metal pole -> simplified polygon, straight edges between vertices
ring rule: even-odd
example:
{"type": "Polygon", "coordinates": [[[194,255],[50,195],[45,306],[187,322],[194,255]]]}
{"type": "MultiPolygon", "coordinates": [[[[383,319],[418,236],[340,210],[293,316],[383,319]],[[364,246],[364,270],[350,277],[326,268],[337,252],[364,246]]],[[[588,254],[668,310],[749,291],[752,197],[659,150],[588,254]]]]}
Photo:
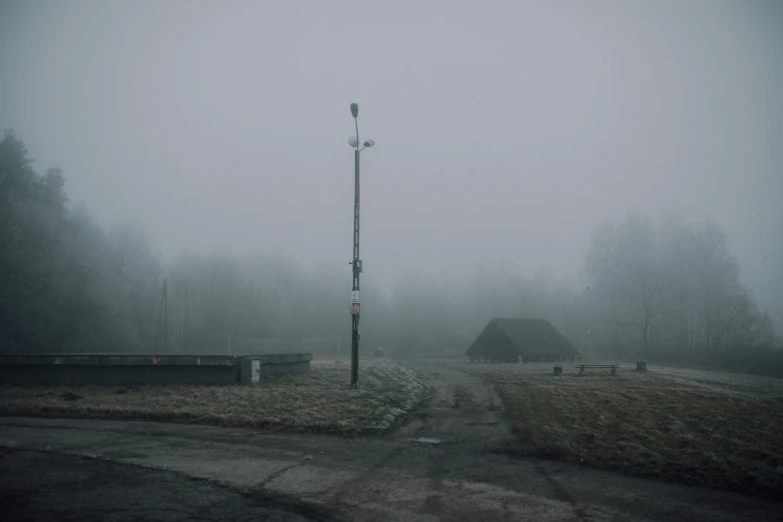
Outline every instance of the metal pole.
{"type": "MultiPolygon", "coordinates": [[[[359,237],[360,223],[359,219],[360,207],[360,153],[358,145],[358,120],[356,120],[357,141],[357,145],[355,153],[355,194],[354,209],[353,252],[353,279],[352,290],[357,292],[360,291],[360,273],[361,267],[359,257],[359,237]]],[[[357,312],[352,314],[352,341],[351,364],[351,389],[359,389],[358,377],[359,343],[360,308],[358,308],[357,312]]],[[[360,303],[356,306],[360,307],[360,303]]]]}

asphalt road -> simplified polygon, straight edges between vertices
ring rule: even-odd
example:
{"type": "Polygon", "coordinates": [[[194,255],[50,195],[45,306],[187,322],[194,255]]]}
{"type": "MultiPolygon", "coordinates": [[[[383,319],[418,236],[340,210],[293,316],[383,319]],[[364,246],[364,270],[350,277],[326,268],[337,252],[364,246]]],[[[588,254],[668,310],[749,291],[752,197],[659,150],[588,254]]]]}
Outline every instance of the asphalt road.
{"type": "Polygon", "coordinates": [[[437,391],[431,401],[398,430],[385,436],[350,439],[326,436],[263,434],[250,430],[153,423],[16,418],[0,418],[0,503],[5,509],[0,519],[40,521],[57,520],[333,520],[404,521],[558,520],[776,521],[783,519],[783,505],[725,492],[636,478],[592,469],[577,464],[537,458],[532,448],[521,447],[509,431],[508,419],[491,387],[474,377],[436,363],[415,363],[415,368],[428,376],[437,391]],[[476,403],[455,409],[452,395],[458,385],[471,389],[476,403]]]}
{"type": "Polygon", "coordinates": [[[203,480],[196,480],[178,474],[96,459],[53,452],[2,449],[0,453],[2,472],[0,478],[0,519],[7,521],[71,521],[78,522],[105,521],[120,522],[143,521],[264,521],[287,522],[331,519],[329,513],[316,506],[310,506],[293,499],[241,493],[203,480]]]}

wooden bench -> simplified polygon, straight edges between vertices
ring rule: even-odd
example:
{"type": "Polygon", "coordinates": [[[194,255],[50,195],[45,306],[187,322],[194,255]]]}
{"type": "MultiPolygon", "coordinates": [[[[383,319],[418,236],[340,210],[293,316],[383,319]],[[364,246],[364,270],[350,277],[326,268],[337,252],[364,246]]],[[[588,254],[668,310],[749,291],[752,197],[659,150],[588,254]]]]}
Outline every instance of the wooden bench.
{"type": "Polygon", "coordinates": [[[616,372],[619,365],[613,364],[608,364],[602,365],[598,364],[594,365],[585,364],[581,365],[574,366],[580,369],[579,373],[580,375],[584,374],[586,368],[610,368],[611,372],[611,375],[616,375],[616,372]]]}

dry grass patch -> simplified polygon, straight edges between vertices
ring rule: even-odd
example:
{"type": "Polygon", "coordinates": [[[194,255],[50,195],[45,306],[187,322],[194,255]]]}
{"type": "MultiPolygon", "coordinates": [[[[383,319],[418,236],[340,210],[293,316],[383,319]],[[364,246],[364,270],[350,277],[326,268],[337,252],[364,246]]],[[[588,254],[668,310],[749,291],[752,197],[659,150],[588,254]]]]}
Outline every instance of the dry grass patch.
{"type": "Polygon", "coordinates": [[[429,390],[424,377],[406,368],[390,364],[364,365],[360,375],[361,390],[348,390],[349,368],[333,368],[315,369],[308,373],[281,376],[264,380],[257,386],[197,386],[187,385],[120,387],[102,386],[32,386],[27,387],[5,386],[0,389],[0,414],[6,415],[145,420],[212,424],[224,426],[238,426],[298,432],[316,432],[353,435],[383,431],[401,422],[414,407],[428,396],[429,390]]]}
{"type": "Polygon", "coordinates": [[[552,377],[539,373],[525,372],[512,368],[473,367],[467,370],[480,374],[492,382],[508,410],[516,419],[515,428],[521,440],[532,443],[541,451],[550,455],[573,456],[586,464],[694,484],[718,487],[766,496],[778,496],[783,489],[783,397],[761,397],[716,391],[695,384],[626,371],[616,377],[605,375],[552,377]]]}

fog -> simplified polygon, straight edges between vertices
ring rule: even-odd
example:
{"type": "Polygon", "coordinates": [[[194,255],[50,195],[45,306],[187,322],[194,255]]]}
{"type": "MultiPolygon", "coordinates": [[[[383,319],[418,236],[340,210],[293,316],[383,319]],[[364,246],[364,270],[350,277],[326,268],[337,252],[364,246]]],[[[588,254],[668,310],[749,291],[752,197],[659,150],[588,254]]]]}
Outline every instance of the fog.
{"type": "Polygon", "coordinates": [[[475,276],[480,267],[503,267],[530,276],[543,269],[553,277],[589,282],[584,266],[593,233],[605,221],[621,222],[634,211],[658,221],[674,211],[690,224],[709,220],[721,229],[758,306],[783,325],[783,103],[783,6],[778,2],[490,2],[229,2],[0,2],[0,125],[23,139],[40,173],[52,166],[62,167],[72,208],[82,201],[103,227],[132,220],[144,226],[167,263],[182,252],[278,255],[306,268],[331,267],[350,273],[354,157],[346,141],[354,132],[348,103],[359,102],[360,135],[377,140],[377,146],[362,153],[362,229],[363,289],[389,289],[407,275],[452,281],[475,276]]]}

